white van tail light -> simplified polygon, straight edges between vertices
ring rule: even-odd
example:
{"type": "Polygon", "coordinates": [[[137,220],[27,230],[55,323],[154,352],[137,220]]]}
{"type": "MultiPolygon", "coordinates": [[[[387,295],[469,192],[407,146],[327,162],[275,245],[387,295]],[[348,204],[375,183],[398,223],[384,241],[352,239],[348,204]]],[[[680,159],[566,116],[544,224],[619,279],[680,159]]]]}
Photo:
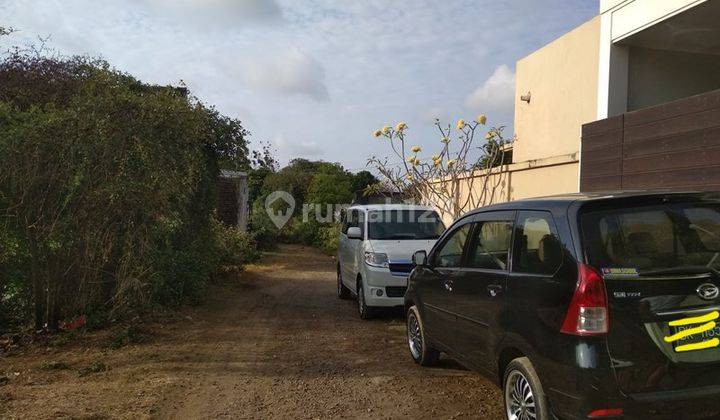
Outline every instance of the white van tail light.
{"type": "Polygon", "coordinates": [[[563,333],[581,336],[590,336],[607,334],[609,329],[608,308],[606,291],[603,278],[595,269],[580,263],[578,269],[578,280],[574,294],[561,329],[563,333]]]}

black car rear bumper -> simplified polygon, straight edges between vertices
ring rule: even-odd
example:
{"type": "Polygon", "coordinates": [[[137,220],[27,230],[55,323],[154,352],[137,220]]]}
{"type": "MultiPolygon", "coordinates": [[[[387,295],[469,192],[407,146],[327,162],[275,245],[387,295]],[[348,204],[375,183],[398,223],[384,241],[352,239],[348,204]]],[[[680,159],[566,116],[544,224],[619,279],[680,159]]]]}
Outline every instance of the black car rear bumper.
{"type": "MultiPolygon", "coordinates": [[[[614,418],[631,419],[711,419],[720,418],[720,386],[715,386],[663,392],[641,393],[626,395],[622,395],[616,387],[614,377],[610,376],[603,379],[592,374],[596,386],[599,380],[610,385],[603,389],[596,387],[584,391],[577,389],[573,393],[551,387],[546,391],[553,411],[559,419],[588,419],[593,411],[601,409],[623,409],[622,416],[614,418]]],[[[580,379],[579,383],[586,382],[580,379]]]]}
{"type": "Polygon", "coordinates": [[[529,356],[536,367],[553,411],[559,419],[587,419],[593,411],[605,409],[623,409],[622,419],[651,419],[720,418],[720,385],[659,392],[624,394],[620,391],[606,346],[603,339],[573,338],[561,337],[556,348],[551,352],[529,356]],[[566,360],[574,360],[569,365],[566,360]]]}

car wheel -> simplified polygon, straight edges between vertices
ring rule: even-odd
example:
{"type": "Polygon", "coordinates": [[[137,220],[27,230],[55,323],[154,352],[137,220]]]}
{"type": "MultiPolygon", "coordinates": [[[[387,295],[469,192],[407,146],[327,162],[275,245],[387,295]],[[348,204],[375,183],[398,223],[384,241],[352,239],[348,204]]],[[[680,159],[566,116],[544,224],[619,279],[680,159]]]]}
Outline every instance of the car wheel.
{"type": "Polygon", "coordinates": [[[510,420],[550,420],[548,403],[546,398],[538,376],[529,359],[525,357],[521,357],[511,361],[505,370],[503,384],[506,417],[510,420]]]}
{"type": "Polygon", "coordinates": [[[337,295],[339,299],[348,299],[350,296],[350,291],[343,283],[342,278],[342,274],[340,265],[338,263],[337,270],[337,295]]]}
{"type": "Polygon", "coordinates": [[[366,320],[372,318],[374,314],[373,308],[367,306],[365,299],[362,279],[360,277],[357,284],[357,294],[358,312],[361,319],[366,320]]]}
{"type": "Polygon", "coordinates": [[[439,352],[430,346],[427,338],[419,312],[416,306],[412,306],[408,311],[407,316],[407,336],[410,353],[415,363],[424,366],[428,366],[436,363],[439,358],[439,352]]]}

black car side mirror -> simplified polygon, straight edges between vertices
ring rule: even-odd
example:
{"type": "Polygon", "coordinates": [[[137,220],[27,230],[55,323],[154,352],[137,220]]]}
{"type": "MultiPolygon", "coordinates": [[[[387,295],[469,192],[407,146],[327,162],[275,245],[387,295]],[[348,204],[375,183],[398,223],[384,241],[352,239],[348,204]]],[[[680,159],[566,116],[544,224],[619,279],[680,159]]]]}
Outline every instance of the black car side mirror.
{"type": "Polygon", "coordinates": [[[414,253],[412,257],[412,261],[415,266],[426,266],[427,264],[427,252],[424,250],[419,250],[414,253]]]}

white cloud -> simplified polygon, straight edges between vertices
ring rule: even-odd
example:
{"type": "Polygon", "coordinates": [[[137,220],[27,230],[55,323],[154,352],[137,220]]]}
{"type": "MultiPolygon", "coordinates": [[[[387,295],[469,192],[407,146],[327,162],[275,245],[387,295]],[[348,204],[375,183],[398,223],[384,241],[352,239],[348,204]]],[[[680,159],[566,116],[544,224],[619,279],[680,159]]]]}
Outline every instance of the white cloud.
{"type": "Polygon", "coordinates": [[[37,36],[53,35],[49,45],[62,53],[101,55],[117,68],[150,83],[167,84],[184,80],[196,96],[227,114],[242,119],[254,142],[272,141],[279,132],[288,138],[277,140],[278,155],[284,162],[298,154],[342,162],[347,168],[363,169],[368,156],[389,154],[388,146],[368,134],[385,123],[408,122],[412,141],[430,150],[440,144],[432,121],[435,116],[445,122],[485,112],[493,125],[508,125],[507,134],[513,134],[512,82],[505,90],[497,87],[504,73],[510,81],[512,67],[497,71],[499,64],[512,63],[598,13],[594,4],[585,0],[516,0],[508,3],[489,0],[450,0],[442,2],[426,0],[371,0],[357,1],[317,0],[141,0],[110,1],[82,0],[0,0],[1,25],[19,28],[20,32],[0,39],[0,51],[37,41],[37,36]],[[478,31],[478,27],[503,27],[502,31],[478,31]],[[472,101],[466,95],[481,84],[472,101]],[[477,110],[466,109],[465,105],[480,106],[477,110]],[[328,106],[329,89],[332,95],[332,106],[328,106]]]}
{"type": "Polygon", "coordinates": [[[288,141],[284,135],[276,135],[272,142],[273,146],[282,154],[281,159],[288,161],[295,157],[314,158],[318,158],[322,156],[322,148],[316,141],[288,141]]]}
{"type": "Polygon", "coordinates": [[[428,109],[423,110],[418,113],[418,117],[422,122],[427,123],[434,124],[439,119],[442,123],[449,121],[451,117],[450,113],[448,109],[443,107],[434,106],[428,109]]]}
{"type": "Polygon", "coordinates": [[[155,13],[176,25],[191,25],[208,29],[231,26],[241,27],[245,25],[257,23],[270,23],[280,21],[282,17],[282,12],[275,0],[147,0],[135,0],[148,3],[155,13]]]}
{"type": "Polygon", "coordinates": [[[325,82],[325,71],[322,65],[312,57],[294,48],[284,54],[255,59],[246,63],[241,70],[244,83],[254,89],[275,92],[286,96],[301,95],[306,95],[320,102],[329,101],[329,94],[325,82]]]}
{"type": "Polygon", "coordinates": [[[469,108],[486,111],[491,110],[505,110],[512,107],[514,102],[515,78],[515,73],[507,65],[503,64],[496,68],[490,77],[480,86],[473,91],[465,100],[465,106],[469,108]]]}

